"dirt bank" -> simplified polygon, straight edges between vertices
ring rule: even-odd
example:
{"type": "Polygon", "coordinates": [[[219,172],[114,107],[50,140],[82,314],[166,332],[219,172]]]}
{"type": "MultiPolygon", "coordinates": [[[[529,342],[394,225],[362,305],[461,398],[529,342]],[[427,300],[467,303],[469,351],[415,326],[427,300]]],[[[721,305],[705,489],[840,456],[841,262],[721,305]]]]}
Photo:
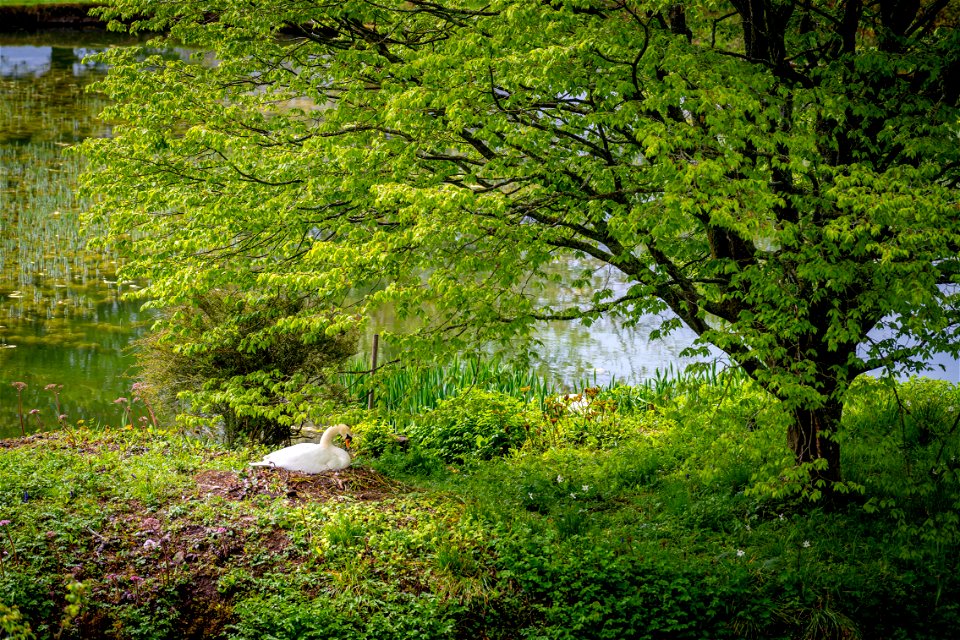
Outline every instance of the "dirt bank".
{"type": "Polygon", "coordinates": [[[0,6],[0,33],[34,32],[39,30],[60,29],[105,29],[107,25],[99,19],[88,15],[91,8],[98,5],[90,3],[25,6],[0,6]]]}

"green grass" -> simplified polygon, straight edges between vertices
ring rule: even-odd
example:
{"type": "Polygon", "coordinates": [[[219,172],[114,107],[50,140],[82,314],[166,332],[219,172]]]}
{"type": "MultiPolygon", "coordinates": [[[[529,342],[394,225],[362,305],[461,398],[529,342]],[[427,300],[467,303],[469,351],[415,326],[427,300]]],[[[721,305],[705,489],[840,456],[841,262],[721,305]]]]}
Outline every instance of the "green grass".
{"type": "Polygon", "coordinates": [[[960,390],[946,383],[915,381],[894,387],[866,380],[849,399],[842,433],[845,476],[863,490],[824,504],[771,496],[786,458],[782,410],[749,383],[720,378],[676,381],[651,403],[614,403],[628,390],[602,390],[583,414],[544,412],[529,400],[481,402],[490,392],[453,393],[427,414],[450,435],[457,429],[480,429],[475,458],[467,452],[455,465],[444,459],[436,439],[412,437],[405,447],[389,438],[392,428],[378,412],[356,423],[358,458],[345,472],[310,477],[245,467],[262,449],[227,450],[159,430],[77,430],[3,442],[0,452],[0,523],[0,624],[11,637],[210,638],[781,638],[785,639],[952,638],[960,618],[960,463],[960,390]],[[514,451],[490,458],[483,430],[519,424],[494,417],[519,410],[526,428],[514,451]]]}

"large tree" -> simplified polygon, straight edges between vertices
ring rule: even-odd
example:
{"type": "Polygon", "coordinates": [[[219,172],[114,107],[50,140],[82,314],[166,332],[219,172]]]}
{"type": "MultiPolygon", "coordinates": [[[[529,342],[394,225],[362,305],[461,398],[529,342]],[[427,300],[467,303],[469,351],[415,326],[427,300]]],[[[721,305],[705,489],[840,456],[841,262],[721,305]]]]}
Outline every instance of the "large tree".
{"type": "MultiPolygon", "coordinates": [[[[838,425],[844,392],[854,377],[875,367],[912,366],[934,349],[958,352],[960,34],[957,1],[741,0],[679,3],[636,0],[208,0],[198,1],[114,0],[106,15],[168,36],[203,55],[174,60],[134,49],[115,49],[104,57],[112,68],[103,88],[113,100],[114,137],[88,143],[90,191],[98,196],[92,215],[110,223],[114,240],[129,241],[126,275],[150,279],[144,294],[160,304],[179,303],[197,291],[227,287],[241,297],[264,291],[321,300],[329,311],[288,317],[276,327],[310,336],[337,330],[389,303],[402,315],[431,310],[402,343],[461,345],[526,333],[538,320],[620,315],[627,320],[669,308],[706,343],[717,346],[794,412],[787,437],[799,463],[809,463],[826,483],[840,478],[839,449],[830,435],[838,425]],[[628,285],[621,291],[597,290],[565,307],[543,305],[540,291],[572,257],[617,271],[628,285]],[[891,339],[867,341],[867,332],[884,324],[891,339]]],[[[577,273],[564,285],[582,286],[577,273]]]]}

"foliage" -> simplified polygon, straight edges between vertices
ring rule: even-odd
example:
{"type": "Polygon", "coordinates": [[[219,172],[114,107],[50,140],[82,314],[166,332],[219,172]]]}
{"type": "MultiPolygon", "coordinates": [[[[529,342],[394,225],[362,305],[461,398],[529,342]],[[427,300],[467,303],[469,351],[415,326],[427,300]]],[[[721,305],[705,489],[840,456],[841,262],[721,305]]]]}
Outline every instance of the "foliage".
{"type": "Polygon", "coordinates": [[[333,369],[354,353],[354,340],[351,334],[324,335],[311,340],[275,329],[278,323],[309,306],[305,302],[266,296],[253,300],[218,291],[195,297],[190,302],[171,311],[164,328],[139,340],[137,353],[142,377],[172,415],[178,415],[187,425],[196,426],[214,422],[222,425],[223,435],[229,444],[244,440],[274,444],[286,441],[310,408],[319,404],[318,396],[333,400],[337,398],[336,388],[330,382],[333,369]]]}
{"type": "Polygon", "coordinates": [[[109,241],[128,243],[126,275],[151,282],[142,294],[168,306],[183,300],[185,280],[200,295],[229,283],[243,296],[276,289],[288,297],[315,296],[331,313],[296,312],[277,328],[315,337],[391,313],[404,328],[381,332],[406,357],[466,352],[528,336],[537,321],[619,315],[630,323],[646,313],[667,311],[663,332],[685,323],[705,341],[721,348],[793,413],[786,427],[795,459],[815,469],[814,480],[832,482],[840,478],[837,430],[845,389],[858,374],[877,367],[912,369],[933,350],[958,353],[958,123],[960,32],[949,2],[614,2],[585,0],[533,3],[520,0],[426,2],[268,2],[157,3],[147,0],[114,0],[103,16],[131,21],[132,30],[155,30],[200,52],[192,60],[165,61],[148,51],[112,49],[102,57],[112,71],[100,88],[115,102],[104,114],[116,124],[113,137],[84,143],[91,162],[86,189],[99,200],[89,220],[110,225],[109,241]],[[568,304],[544,306],[541,288],[558,280],[569,291],[568,304]],[[585,289],[598,268],[611,274],[611,287],[585,289]]]}
{"type": "MultiPolygon", "coordinates": [[[[619,412],[611,401],[600,399],[590,404],[584,412],[570,411],[570,401],[559,400],[549,403],[544,422],[538,425],[527,448],[544,449],[551,447],[569,447],[582,446],[592,449],[608,449],[635,442],[641,434],[659,432],[665,427],[660,412],[653,411],[619,412]]],[[[572,398],[578,398],[581,394],[574,394],[572,398]]]]}
{"type": "Polygon", "coordinates": [[[251,598],[239,604],[236,610],[241,622],[232,629],[234,638],[262,638],[266,637],[279,639],[312,638],[318,639],[334,637],[341,638],[351,638],[346,632],[350,628],[343,624],[343,618],[334,610],[331,602],[325,598],[319,598],[312,602],[280,596],[251,598]]]}
{"type": "Polygon", "coordinates": [[[467,604],[486,595],[481,579],[485,572],[483,531],[477,524],[459,516],[463,513],[457,504],[416,497],[382,503],[377,511],[358,505],[321,505],[308,511],[304,521],[316,542],[315,550],[331,578],[326,584],[324,594],[314,598],[290,597],[278,583],[265,580],[236,606],[239,620],[233,628],[236,637],[263,637],[264,632],[279,638],[324,637],[351,638],[408,638],[414,633],[426,638],[457,638],[457,623],[467,604]],[[375,598],[355,597],[361,593],[377,594],[375,598]]]}
{"type": "MultiPolygon", "coordinates": [[[[798,499],[751,491],[750,472],[789,452],[778,427],[786,412],[753,382],[721,378],[674,382],[650,407],[624,404],[592,414],[565,411],[511,454],[452,468],[434,449],[386,446],[378,459],[365,452],[346,470],[316,477],[247,468],[262,451],[210,446],[171,431],[122,429],[42,434],[5,442],[0,451],[0,604],[5,633],[38,638],[330,637],[363,639],[544,638],[877,639],[948,640],[960,623],[960,544],[956,523],[960,484],[948,471],[960,443],[956,427],[957,386],[929,380],[857,382],[845,411],[842,435],[846,476],[864,486],[864,495],[811,508],[798,499]]],[[[445,401],[450,417],[483,416],[495,402],[523,412],[529,405],[470,388],[445,401]]],[[[356,420],[357,442],[387,442],[392,430],[375,415],[356,420]]],[[[616,397],[641,396],[648,390],[619,389],[616,397]]],[[[592,398],[597,403],[616,390],[603,390],[592,398]]]]}
{"type": "Polygon", "coordinates": [[[96,4],[94,0],[0,0],[0,6],[6,5],[17,6],[51,5],[59,5],[96,4]]]}
{"type": "Polygon", "coordinates": [[[398,437],[391,426],[381,421],[368,421],[350,426],[354,436],[354,440],[352,444],[358,456],[369,456],[373,458],[379,458],[386,452],[396,450],[399,446],[398,437]]]}
{"type": "MultiPolygon", "coordinates": [[[[730,376],[708,383],[693,381],[679,385],[659,411],[676,422],[677,428],[667,435],[675,446],[686,448],[688,452],[678,471],[704,485],[721,490],[756,488],[758,483],[772,480],[776,486],[792,465],[792,454],[783,438],[782,425],[791,419],[784,406],[758,385],[749,380],[738,380],[738,376],[730,376]]],[[[784,495],[793,495],[799,491],[785,491],[784,495]]]]}
{"type": "Polygon", "coordinates": [[[578,539],[575,544],[559,545],[548,538],[530,535],[525,542],[513,545],[505,561],[524,590],[531,597],[534,611],[543,618],[544,630],[538,637],[571,639],[578,638],[716,638],[725,636],[723,625],[716,622],[724,608],[722,597],[730,594],[718,593],[707,575],[695,575],[700,568],[684,568],[681,559],[665,553],[645,557],[638,553],[620,554],[614,545],[583,545],[586,539],[578,539]],[[558,554],[550,560],[540,550],[546,546],[558,554]]]}
{"type": "Polygon", "coordinates": [[[467,388],[454,397],[441,401],[433,411],[423,413],[410,428],[410,436],[418,446],[446,461],[460,463],[470,459],[484,460],[504,455],[521,446],[527,437],[532,424],[537,421],[537,416],[517,400],[504,394],[467,388]]]}
{"type": "Polygon", "coordinates": [[[31,630],[29,625],[23,622],[22,617],[17,607],[9,607],[0,602],[0,626],[7,637],[13,640],[34,640],[35,636],[31,630]]]}
{"type": "Polygon", "coordinates": [[[944,381],[913,379],[901,386],[888,381],[863,381],[856,390],[856,396],[848,408],[845,437],[856,450],[858,459],[853,475],[865,488],[867,499],[864,509],[869,513],[881,513],[894,522],[888,534],[898,556],[927,563],[929,572],[939,581],[944,574],[954,570],[952,560],[942,552],[960,543],[960,440],[957,433],[960,422],[960,388],[944,381]]]}

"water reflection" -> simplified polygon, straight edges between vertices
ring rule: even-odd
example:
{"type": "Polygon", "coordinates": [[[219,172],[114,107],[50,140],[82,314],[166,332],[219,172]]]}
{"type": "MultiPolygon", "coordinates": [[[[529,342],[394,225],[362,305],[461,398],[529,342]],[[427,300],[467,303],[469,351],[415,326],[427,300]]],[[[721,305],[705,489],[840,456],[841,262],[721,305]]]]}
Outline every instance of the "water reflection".
{"type": "MultiPolygon", "coordinates": [[[[538,329],[536,336],[543,346],[536,351],[542,363],[541,373],[549,374],[566,383],[575,385],[585,381],[605,385],[613,381],[636,383],[656,377],[660,371],[681,371],[690,364],[701,361],[716,362],[720,367],[730,362],[724,353],[711,347],[706,357],[696,358],[682,355],[683,351],[694,345],[696,334],[685,325],[663,338],[653,339],[649,336],[666,320],[676,316],[666,311],[662,315],[650,314],[640,318],[636,324],[628,326],[618,318],[605,317],[595,320],[588,326],[578,322],[544,322],[538,329]]],[[[586,285],[576,288],[555,286],[544,291],[540,303],[565,306],[575,305],[578,300],[589,300],[596,291],[609,290],[613,298],[624,296],[630,288],[612,268],[585,259],[570,261],[565,268],[586,278],[586,285]]]]}
{"type": "Polygon", "coordinates": [[[90,251],[77,222],[81,205],[72,196],[82,160],[64,151],[72,144],[90,135],[104,135],[107,131],[95,118],[102,106],[101,99],[85,90],[104,70],[83,61],[94,47],[31,46],[0,44],[0,89],[4,98],[0,105],[0,373],[0,438],[19,434],[16,391],[10,382],[24,382],[23,409],[40,409],[40,415],[31,417],[30,428],[56,426],[58,412],[67,415],[68,422],[111,420],[114,398],[128,394],[131,359],[127,349],[130,339],[142,332],[148,320],[135,304],[122,301],[119,295],[132,283],[116,283],[117,257],[109,252],[90,251]],[[57,408],[52,392],[44,389],[49,384],[63,385],[57,408]]]}
{"type": "Polygon", "coordinates": [[[0,48],[0,76],[40,76],[51,68],[53,53],[53,47],[7,46],[0,48]]]}
{"type": "Polygon", "coordinates": [[[69,69],[74,76],[81,76],[93,70],[104,70],[103,66],[91,61],[83,61],[89,55],[95,53],[100,49],[89,47],[33,46],[17,45],[0,45],[0,76],[15,77],[31,76],[38,78],[54,69],[69,69]]]}
{"type": "MultiPolygon", "coordinates": [[[[638,382],[655,377],[658,371],[672,370],[678,371],[700,359],[680,355],[683,350],[693,345],[696,335],[685,327],[665,339],[653,340],[649,334],[660,325],[660,318],[650,316],[642,319],[637,326],[628,328],[610,319],[596,320],[588,328],[579,323],[548,323],[538,333],[538,338],[544,345],[538,352],[547,370],[555,373],[561,379],[572,383],[587,380],[601,385],[613,381],[638,382]]],[[[711,350],[712,356],[719,362],[725,362],[723,355],[717,350],[711,350]]]]}

